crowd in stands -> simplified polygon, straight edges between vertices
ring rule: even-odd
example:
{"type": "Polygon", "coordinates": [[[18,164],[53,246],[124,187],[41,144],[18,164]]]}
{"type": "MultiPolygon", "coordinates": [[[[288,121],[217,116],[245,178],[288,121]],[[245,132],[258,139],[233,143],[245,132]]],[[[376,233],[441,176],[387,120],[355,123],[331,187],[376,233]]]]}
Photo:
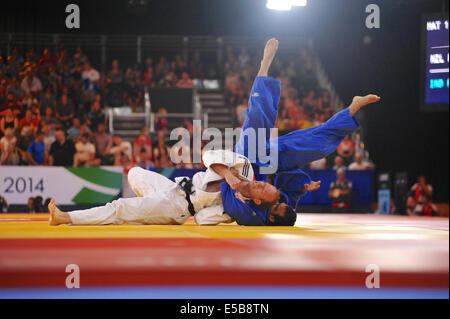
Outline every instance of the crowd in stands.
{"type": "Polygon", "coordinates": [[[123,71],[116,59],[112,63],[111,70],[103,74],[93,67],[79,46],[71,56],[62,46],[53,56],[47,48],[39,56],[33,49],[21,57],[15,48],[9,56],[0,56],[0,165],[39,165],[72,166],[117,165],[129,166],[138,163],[164,167],[173,165],[169,159],[168,147],[162,137],[167,125],[161,117],[158,123],[158,136],[152,136],[145,128],[132,144],[108,133],[107,107],[129,105],[134,111],[142,105],[144,89],[158,86],[171,87],[193,87],[192,77],[203,77],[203,68],[198,52],[194,54],[189,66],[177,55],[173,61],[168,61],[163,55],[156,64],[150,57],[146,59],[143,67],[133,66],[123,71]],[[152,148],[152,140],[157,143],[152,148]]]}

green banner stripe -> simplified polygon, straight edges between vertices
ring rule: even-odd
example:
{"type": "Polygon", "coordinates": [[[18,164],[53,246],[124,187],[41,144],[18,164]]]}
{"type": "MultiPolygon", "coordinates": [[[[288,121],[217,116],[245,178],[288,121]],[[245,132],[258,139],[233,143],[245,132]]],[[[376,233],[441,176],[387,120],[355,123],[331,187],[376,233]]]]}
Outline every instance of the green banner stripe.
{"type": "Polygon", "coordinates": [[[66,170],[79,177],[85,180],[98,185],[111,188],[118,189],[122,189],[122,178],[123,174],[102,169],[98,167],[89,167],[85,168],[81,167],[65,167],[66,170]]]}
{"type": "Polygon", "coordinates": [[[72,202],[76,204],[104,204],[109,202],[115,199],[117,197],[116,196],[100,192],[84,187],[83,187],[81,191],[72,199],[72,202]]]}

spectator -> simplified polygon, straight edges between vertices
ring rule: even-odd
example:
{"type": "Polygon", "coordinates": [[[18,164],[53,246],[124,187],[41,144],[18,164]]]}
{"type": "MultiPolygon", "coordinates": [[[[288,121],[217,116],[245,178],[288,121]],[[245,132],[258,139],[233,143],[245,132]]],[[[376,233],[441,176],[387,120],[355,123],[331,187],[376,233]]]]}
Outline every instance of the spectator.
{"type": "Polygon", "coordinates": [[[118,158],[120,159],[121,154],[126,154],[130,160],[132,157],[132,147],[131,143],[127,141],[123,141],[121,137],[117,136],[114,136],[109,144],[107,148],[107,153],[111,154],[112,156],[113,154],[116,159],[118,158]]]}
{"type": "MultiPolygon", "coordinates": [[[[6,100],[3,104],[1,100],[0,101],[0,114],[5,112],[4,111],[10,108],[14,115],[14,116],[18,116],[22,114],[23,110],[23,106],[21,102],[16,99],[12,93],[6,93],[6,100]]],[[[1,85],[0,88],[1,90],[1,85]]]]}
{"type": "Polygon", "coordinates": [[[25,127],[25,126],[30,128],[33,133],[36,133],[40,127],[39,114],[33,113],[32,109],[27,109],[25,112],[25,116],[20,120],[19,125],[21,128],[25,127]]]}
{"type": "Polygon", "coordinates": [[[179,79],[176,85],[177,87],[184,88],[192,88],[193,86],[193,82],[191,78],[190,78],[188,73],[187,72],[183,72],[181,76],[181,79],[179,79]]]}
{"type": "Polygon", "coordinates": [[[80,141],[79,141],[75,144],[76,152],[74,156],[74,167],[78,167],[81,163],[84,166],[89,166],[93,164],[94,163],[95,153],[95,146],[91,143],[89,141],[89,135],[84,133],[81,137],[80,141]]]}
{"type": "Polygon", "coordinates": [[[61,122],[64,129],[68,129],[71,125],[72,119],[74,116],[74,112],[75,110],[73,104],[69,100],[67,94],[63,94],[60,99],[59,103],[57,103],[56,108],[56,113],[55,115],[57,119],[61,122]]]}
{"type": "Polygon", "coordinates": [[[21,133],[17,142],[16,147],[17,145],[17,150],[20,154],[22,160],[22,164],[27,165],[31,164],[27,155],[28,148],[30,144],[34,139],[33,131],[32,131],[31,127],[27,126],[24,126],[21,131],[21,133]]]}
{"type": "Polygon", "coordinates": [[[52,130],[54,130],[62,127],[61,123],[53,116],[53,108],[49,106],[45,109],[45,113],[44,117],[41,118],[41,124],[42,126],[47,125],[52,130]]]}
{"type": "Polygon", "coordinates": [[[12,94],[15,100],[19,100],[23,99],[24,95],[25,95],[25,91],[22,89],[20,79],[18,78],[13,78],[10,86],[8,86],[7,90],[7,94],[12,94]]]}
{"type": "Polygon", "coordinates": [[[351,163],[348,168],[350,170],[364,170],[372,168],[370,164],[364,161],[363,162],[363,158],[362,154],[358,153],[356,153],[355,156],[355,162],[351,163]]]}
{"type": "Polygon", "coordinates": [[[106,80],[107,84],[107,98],[109,105],[113,107],[117,107],[122,106],[123,102],[122,100],[123,90],[123,84],[124,76],[122,71],[119,67],[119,63],[117,59],[112,62],[112,68],[109,72],[106,80]]]}
{"type": "Polygon", "coordinates": [[[343,157],[337,156],[336,156],[334,160],[335,165],[333,166],[333,170],[334,170],[338,171],[336,170],[342,169],[346,170],[347,168],[344,164],[344,162],[342,158],[343,157]]]}
{"type": "Polygon", "coordinates": [[[49,107],[53,110],[54,110],[56,103],[56,98],[52,91],[50,87],[47,87],[44,92],[40,98],[40,111],[41,115],[44,115],[46,111],[47,107],[49,107]]]}
{"type": "Polygon", "coordinates": [[[14,114],[12,110],[8,108],[8,110],[7,108],[4,114],[6,114],[0,120],[0,136],[4,136],[6,134],[6,130],[8,129],[12,129],[17,131],[19,128],[19,122],[18,118],[14,114]]]}
{"type": "Polygon", "coordinates": [[[344,163],[348,163],[354,155],[355,151],[355,142],[351,140],[350,135],[347,135],[344,139],[339,145],[337,149],[337,152],[339,156],[340,156],[344,159],[344,163]]]}
{"type": "Polygon", "coordinates": [[[35,210],[34,201],[34,197],[29,197],[27,204],[27,207],[26,212],[29,213],[33,213],[37,212],[35,210]]]}
{"type": "Polygon", "coordinates": [[[44,140],[44,135],[42,131],[39,131],[36,135],[35,139],[28,147],[28,154],[27,152],[28,160],[34,165],[43,165],[46,161],[47,153],[46,155],[44,140]]]}
{"type": "Polygon", "coordinates": [[[81,125],[81,123],[79,119],[78,118],[74,118],[73,120],[72,127],[69,129],[68,134],[68,138],[72,139],[77,138],[80,133],[81,125]]]}
{"type": "Polygon", "coordinates": [[[332,207],[339,209],[346,209],[350,207],[350,199],[352,188],[352,183],[346,179],[346,175],[345,170],[341,168],[337,170],[337,180],[331,183],[329,192],[329,196],[332,200],[332,207]]]}
{"type": "Polygon", "coordinates": [[[429,184],[427,182],[425,176],[422,175],[418,177],[418,181],[411,188],[409,194],[409,196],[413,197],[414,199],[417,203],[424,202],[426,198],[431,199],[433,195],[433,187],[429,184]]]}
{"type": "Polygon", "coordinates": [[[50,165],[59,166],[72,166],[73,164],[74,156],[76,152],[75,146],[72,140],[66,138],[65,134],[63,130],[58,130],[56,133],[56,141],[52,144],[50,148],[49,156],[50,162],[49,160],[50,165]]]}
{"type": "Polygon", "coordinates": [[[21,84],[21,87],[25,93],[26,94],[34,93],[39,94],[42,89],[42,84],[38,77],[35,76],[35,71],[31,69],[31,67],[25,71],[25,76],[21,84]]]}
{"type": "Polygon", "coordinates": [[[6,198],[1,195],[0,196],[0,213],[6,213],[8,210],[9,205],[6,199],[6,198]]]}
{"type": "Polygon", "coordinates": [[[20,164],[21,160],[20,156],[16,147],[16,143],[14,142],[15,143],[11,143],[1,152],[0,157],[0,164],[4,166],[8,165],[12,165],[15,166],[20,164]]]}
{"type": "Polygon", "coordinates": [[[134,139],[133,143],[134,157],[139,156],[137,155],[142,155],[142,150],[145,150],[146,156],[147,157],[151,158],[152,150],[152,143],[150,137],[150,132],[148,128],[143,128],[141,131],[140,135],[134,139]]]}
{"type": "Polygon", "coordinates": [[[84,65],[84,69],[82,73],[83,87],[84,91],[83,92],[83,101],[89,103],[93,101],[95,97],[95,94],[98,92],[99,88],[98,83],[100,79],[100,74],[96,69],[92,68],[90,63],[85,61],[84,65]]]}
{"type": "Polygon", "coordinates": [[[96,152],[96,156],[100,161],[100,163],[104,165],[108,165],[108,164],[112,165],[114,158],[113,156],[109,156],[108,153],[108,147],[112,141],[111,135],[106,132],[106,128],[104,124],[100,123],[99,125],[98,123],[97,131],[94,135],[95,144],[96,152]]]}
{"type": "Polygon", "coordinates": [[[426,216],[439,216],[437,207],[433,204],[432,200],[433,194],[433,187],[427,183],[425,176],[418,176],[418,182],[412,186],[409,193],[407,207],[408,205],[408,213],[412,213],[413,215],[426,216]],[[414,203],[415,205],[414,209],[410,208],[414,203]]]}
{"type": "Polygon", "coordinates": [[[85,116],[86,122],[94,131],[95,133],[95,128],[98,128],[99,124],[105,124],[106,118],[106,116],[103,109],[101,109],[100,102],[96,101],[94,101],[91,106],[90,112],[85,116]]]}

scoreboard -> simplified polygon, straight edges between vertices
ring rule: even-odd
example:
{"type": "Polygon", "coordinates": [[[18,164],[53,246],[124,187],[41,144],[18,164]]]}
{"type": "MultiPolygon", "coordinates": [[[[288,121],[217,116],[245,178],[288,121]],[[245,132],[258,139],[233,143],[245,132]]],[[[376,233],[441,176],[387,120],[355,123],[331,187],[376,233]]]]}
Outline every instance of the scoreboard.
{"type": "Polygon", "coordinates": [[[426,111],[441,110],[448,110],[449,104],[449,23],[448,18],[441,15],[433,15],[424,17],[422,25],[422,47],[424,60],[422,62],[422,70],[424,70],[422,77],[422,89],[421,100],[422,110],[426,111]]]}

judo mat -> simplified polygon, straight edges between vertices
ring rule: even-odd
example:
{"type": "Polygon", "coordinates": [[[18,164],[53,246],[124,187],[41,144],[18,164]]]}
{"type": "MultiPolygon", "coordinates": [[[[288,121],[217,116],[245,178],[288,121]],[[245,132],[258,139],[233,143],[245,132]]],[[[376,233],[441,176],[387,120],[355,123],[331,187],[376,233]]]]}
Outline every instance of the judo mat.
{"type": "Polygon", "coordinates": [[[0,298],[173,298],[182,299],[217,298],[283,298],[449,298],[449,218],[408,217],[373,215],[300,214],[295,227],[247,227],[234,224],[214,226],[196,226],[191,220],[184,225],[48,226],[48,214],[0,214],[0,298]],[[66,289],[66,266],[75,263],[79,268],[80,288],[66,289]],[[374,275],[374,268],[379,276],[379,288],[367,288],[368,276],[374,275]]]}

